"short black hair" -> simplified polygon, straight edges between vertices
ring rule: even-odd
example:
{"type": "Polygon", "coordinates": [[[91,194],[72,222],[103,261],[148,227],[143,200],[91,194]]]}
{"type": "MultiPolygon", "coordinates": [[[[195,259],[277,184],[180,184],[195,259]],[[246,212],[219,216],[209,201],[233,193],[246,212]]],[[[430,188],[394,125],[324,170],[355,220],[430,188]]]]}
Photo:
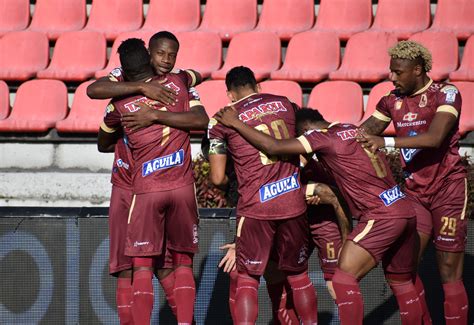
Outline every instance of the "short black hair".
{"type": "Polygon", "coordinates": [[[119,55],[121,66],[124,72],[128,79],[137,75],[145,73],[149,69],[151,69],[150,62],[150,55],[147,49],[143,40],[136,38],[129,38],[122,42],[119,47],[117,51],[119,55]]]}
{"type": "Polygon", "coordinates": [[[227,72],[225,81],[227,89],[228,90],[236,89],[240,87],[250,86],[255,89],[257,82],[255,76],[253,72],[250,68],[243,66],[238,66],[233,68],[227,72]]]}
{"type": "Polygon", "coordinates": [[[152,43],[160,39],[168,39],[176,42],[178,46],[178,50],[179,48],[179,42],[176,36],[172,33],[168,31],[161,31],[156,33],[150,38],[148,46],[151,47],[152,43]]]}
{"type": "Polygon", "coordinates": [[[319,111],[315,109],[307,108],[302,108],[298,110],[297,110],[295,114],[296,124],[297,131],[302,125],[302,124],[310,122],[327,122],[319,111]]]}

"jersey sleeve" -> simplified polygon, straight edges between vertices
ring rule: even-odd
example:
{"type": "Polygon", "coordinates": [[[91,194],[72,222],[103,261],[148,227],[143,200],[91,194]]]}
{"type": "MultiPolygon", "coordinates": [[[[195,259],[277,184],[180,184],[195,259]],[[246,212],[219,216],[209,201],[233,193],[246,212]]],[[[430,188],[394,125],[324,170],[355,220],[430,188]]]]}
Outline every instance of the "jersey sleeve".
{"type": "Polygon", "coordinates": [[[188,85],[189,87],[193,87],[196,86],[197,81],[197,77],[194,71],[189,69],[188,70],[184,70],[187,76],[188,85]]]}
{"type": "Polygon", "coordinates": [[[107,77],[110,81],[117,82],[123,82],[124,80],[124,76],[123,71],[121,67],[113,69],[110,73],[109,73],[107,77]]]}
{"type": "Polygon", "coordinates": [[[328,129],[318,129],[316,130],[311,130],[306,132],[301,136],[297,138],[303,146],[307,154],[319,151],[323,151],[330,147],[330,138],[328,135],[328,129]]]}
{"type": "Polygon", "coordinates": [[[194,87],[190,87],[188,93],[189,107],[191,108],[197,106],[202,106],[202,103],[201,103],[199,94],[196,88],[194,87]]]}
{"type": "Polygon", "coordinates": [[[459,90],[453,85],[445,85],[439,92],[437,98],[438,100],[436,112],[447,112],[453,114],[457,119],[461,111],[462,99],[459,90]]]}
{"type": "Polygon", "coordinates": [[[104,131],[108,133],[113,133],[117,131],[121,126],[121,115],[117,109],[115,107],[113,103],[109,103],[106,108],[104,118],[102,123],[101,124],[100,128],[104,131]]]}
{"type": "Polygon", "coordinates": [[[227,152],[226,134],[225,129],[223,125],[218,123],[216,119],[210,118],[208,126],[208,136],[210,144],[209,155],[216,154],[226,154],[227,152]]]}
{"type": "Polygon", "coordinates": [[[391,115],[388,103],[389,99],[389,95],[386,95],[380,99],[376,106],[376,108],[372,116],[382,121],[389,123],[391,120],[391,115]]]}

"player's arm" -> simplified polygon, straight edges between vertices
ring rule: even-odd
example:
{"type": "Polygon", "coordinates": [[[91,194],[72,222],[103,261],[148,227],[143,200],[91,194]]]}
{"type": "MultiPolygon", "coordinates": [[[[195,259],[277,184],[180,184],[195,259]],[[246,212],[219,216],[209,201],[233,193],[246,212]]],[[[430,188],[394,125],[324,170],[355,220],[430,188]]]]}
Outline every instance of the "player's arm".
{"type": "Polygon", "coordinates": [[[212,138],[210,141],[209,155],[210,171],[209,177],[211,182],[217,187],[223,190],[225,190],[229,182],[229,179],[226,174],[227,150],[227,145],[225,141],[221,139],[216,138],[212,138]]]}
{"type": "Polygon", "coordinates": [[[360,125],[360,129],[364,130],[366,134],[375,135],[380,135],[388,126],[390,122],[390,119],[388,122],[385,120],[380,119],[372,115],[365,121],[360,125]]]}
{"type": "Polygon", "coordinates": [[[110,133],[106,131],[101,127],[99,130],[98,137],[98,141],[97,143],[98,147],[98,151],[103,153],[110,152],[114,152],[116,143],[120,138],[122,134],[123,133],[119,131],[115,131],[111,133],[110,133]]]}
{"type": "Polygon", "coordinates": [[[118,82],[110,80],[108,77],[101,77],[87,87],[87,95],[93,99],[106,99],[132,95],[141,94],[151,99],[156,100],[165,105],[170,105],[176,102],[176,94],[173,90],[166,87],[161,83],[164,81],[140,82],[136,82],[124,81],[118,82]]]}
{"type": "Polygon", "coordinates": [[[234,128],[238,132],[249,142],[255,147],[260,150],[271,155],[298,154],[305,154],[307,153],[301,142],[297,138],[279,140],[265,134],[247,125],[239,120],[237,111],[232,106],[228,106],[216,114],[215,117],[217,121],[228,127],[234,128]]]}
{"type": "Polygon", "coordinates": [[[203,79],[201,74],[198,71],[190,69],[187,69],[185,70],[191,78],[191,82],[187,84],[189,85],[187,86],[193,87],[198,85],[202,83],[203,79]]]}
{"type": "Polygon", "coordinates": [[[98,137],[98,150],[101,152],[113,152],[117,141],[123,134],[123,129],[121,126],[120,117],[121,119],[120,113],[116,109],[113,103],[109,103],[106,108],[103,120],[100,126],[98,137]]]}

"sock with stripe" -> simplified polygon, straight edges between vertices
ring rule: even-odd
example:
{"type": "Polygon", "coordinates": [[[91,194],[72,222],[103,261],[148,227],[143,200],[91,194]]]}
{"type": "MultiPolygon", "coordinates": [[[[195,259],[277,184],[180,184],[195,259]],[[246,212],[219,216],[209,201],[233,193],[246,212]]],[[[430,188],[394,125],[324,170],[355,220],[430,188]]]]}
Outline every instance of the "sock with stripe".
{"type": "Polygon", "coordinates": [[[314,287],[311,281],[308,276],[307,272],[295,275],[287,276],[288,283],[290,284],[295,308],[300,318],[303,325],[308,325],[317,324],[317,301],[316,292],[314,287]]]}
{"type": "Polygon", "coordinates": [[[132,297],[132,279],[124,277],[125,278],[118,278],[117,282],[116,297],[116,301],[118,314],[120,322],[120,325],[132,325],[133,321],[131,309],[132,297]]]}
{"type": "Polygon", "coordinates": [[[364,312],[363,309],[363,301],[357,278],[350,274],[342,271],[337,267],[332,280],[334,290],[336,294],[336,302],[338,307],[340,320],[340,325],[362,325],[364,312]]]}

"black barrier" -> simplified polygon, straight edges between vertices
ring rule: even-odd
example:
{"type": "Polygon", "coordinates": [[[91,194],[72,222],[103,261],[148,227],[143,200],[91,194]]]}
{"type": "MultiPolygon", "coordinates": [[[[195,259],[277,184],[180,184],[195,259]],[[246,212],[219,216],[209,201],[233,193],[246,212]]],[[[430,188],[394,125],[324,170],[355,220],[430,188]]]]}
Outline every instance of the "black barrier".
{"type": "MultiPolygon", "coordinates": [[[[108,230],[106,209],[36,208],[1,208],[0,213],[0,324],[118,324],[115,302],[115,279],[108,275],[108,230]]],[[[232,209],[202,209],[200,227],[200,252],[196,255],[194,272],[197,286],[195,316],[198,324],[231,324],[227,302],[229,284],[227,275],[216,268],[222,254],[217,247],[234,237],[235,220],[231,217],[232,209]]],[[[379,267],[361,281],[365,307],[365,324],[400,324],[396,302],[384,280],[382,271],[379,267]]],[[[443,296],[432,248],[427,251],[419,272],[425,283],[426,293],[434,324],[443,324],[443,296]]],[[[338,324],[337,309],[327,292],[317,259],[313,256],[310,261],[310,275],[318,294],[319,324],[338,324]]],[[[166,304],[161,288],[157,290],[152,324],[176,324],[175,320],[166,304]]],[[[474,245],[469,243],[465,261],[465,281],[470,301],[474,301],[473,283],[470,279],[474,269],[474,245]]],[[[271,317],[269,299],[262,279],[259,295],[260,308],[258,324],[269,324],[271,317]]],[[[474,234],[474,225],[470,222],[469,235],[474,234]]],[[[469,323],[474,321],[472,310],[469,323]]],[[[155,280],[155,289],[160,287],[155,280]]]]}

